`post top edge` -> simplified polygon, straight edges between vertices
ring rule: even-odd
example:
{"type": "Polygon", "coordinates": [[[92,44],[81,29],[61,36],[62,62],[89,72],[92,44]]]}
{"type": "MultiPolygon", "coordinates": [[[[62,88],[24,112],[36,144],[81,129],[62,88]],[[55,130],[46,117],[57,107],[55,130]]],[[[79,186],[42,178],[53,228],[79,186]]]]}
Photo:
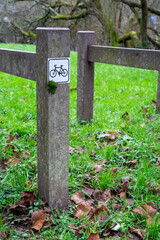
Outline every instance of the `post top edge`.
{"type": "Polygon", "coordinates": [[[38,30],[39,31],[70,31],[70,29],[68,28],[58,28],[44,27],[38,27],[37,26],[36,31],[38,30]]]}
{"type": "Polygon", "coordinates": [[[78,31],[78,34],[95,34],[95,31],[78,31]]]}

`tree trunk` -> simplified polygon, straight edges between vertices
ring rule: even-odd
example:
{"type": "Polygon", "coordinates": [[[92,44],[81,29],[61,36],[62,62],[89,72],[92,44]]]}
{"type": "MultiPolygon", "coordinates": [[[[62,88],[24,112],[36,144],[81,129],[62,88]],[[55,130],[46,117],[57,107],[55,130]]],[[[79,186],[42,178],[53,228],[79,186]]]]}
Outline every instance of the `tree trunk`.
{"type": "Polygon", "coordinates": [[[149,47],[149,45],[147,31],[148,15],[148,13],[147,0],[141,0],[141,7],[142,11],[141,22],[141,35],[142,47],[147,48],[149,47]]]}

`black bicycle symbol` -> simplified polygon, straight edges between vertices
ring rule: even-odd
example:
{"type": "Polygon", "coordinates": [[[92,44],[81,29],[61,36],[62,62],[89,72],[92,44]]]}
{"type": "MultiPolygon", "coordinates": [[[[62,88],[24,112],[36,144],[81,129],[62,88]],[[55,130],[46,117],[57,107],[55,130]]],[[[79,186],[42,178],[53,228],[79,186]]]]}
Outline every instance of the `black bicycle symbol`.
{"type": "Polygon", "coordinates": [[[68,73],[67,69],[63,69],[63,65],[60,65],[60,67],[57,67],[57,65],[54,65],[54,70],[53,68],[50,72],[50,75],[53,79],[55,76],[56,78],[57,72],[60,77],[60,75],[64,77],[65,77],[69,74],[68,73]]]}

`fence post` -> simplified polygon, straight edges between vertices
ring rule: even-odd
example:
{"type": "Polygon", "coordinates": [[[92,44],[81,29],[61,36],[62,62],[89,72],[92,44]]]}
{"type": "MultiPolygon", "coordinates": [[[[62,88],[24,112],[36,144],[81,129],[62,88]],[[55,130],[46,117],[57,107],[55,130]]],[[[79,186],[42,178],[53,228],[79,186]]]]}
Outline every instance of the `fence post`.
{"type": "Polygon", "coordinates": [[[70,57],[70,33],[69,29],[47,28],[37,28],[37,93],[37,134],[38,168],[38,188],[39,196],[44,198],[54,209],[55,207],[62,208],[68,205],[68,199],[69,155],[69,83],[58,83],[56,91],[54,95],[48,92],[47,85],[47,74],[48,70],[47,63],[49,58],[70,57]]]}
{"type": "Polygon", "coordinates": [[[157,93],[157,104],[156,109],[159,114],[160,112],[160,72],[158,72],[158,80],[157,93]]]}
{"type": "Polygon", "coordinates": [[[78,62],[77,91],[77,119],[80,120],[90,121],[92,119],[93,115],[93,106],[94,86],[94,63],[88,61],[88,46],[91,45],[95,44],[95,32],[91,31],[79,31],[78,34],[78,62]]]}

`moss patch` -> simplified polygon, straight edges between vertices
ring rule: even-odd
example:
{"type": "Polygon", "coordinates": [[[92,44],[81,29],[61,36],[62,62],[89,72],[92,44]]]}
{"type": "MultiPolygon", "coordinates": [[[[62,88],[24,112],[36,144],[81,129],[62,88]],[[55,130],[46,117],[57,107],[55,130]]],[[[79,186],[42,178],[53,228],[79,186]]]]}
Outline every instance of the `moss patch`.
{"type": "Polygon", "coordinates": [[[57,88],[57,84],[53,81],[48,81],[47,85],[48,89],[48,92],[52,94],[54,94],[57,88]]]}

